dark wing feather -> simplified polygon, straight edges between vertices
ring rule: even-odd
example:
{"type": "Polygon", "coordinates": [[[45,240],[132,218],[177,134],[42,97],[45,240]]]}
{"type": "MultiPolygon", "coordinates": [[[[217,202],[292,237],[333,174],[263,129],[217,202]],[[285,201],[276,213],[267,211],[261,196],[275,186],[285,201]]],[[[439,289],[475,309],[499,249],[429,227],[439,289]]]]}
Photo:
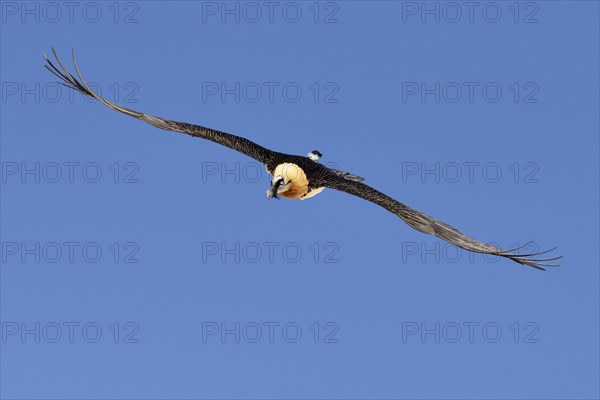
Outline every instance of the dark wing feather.
{"type": "Polygon", "coordinates": [[[528,254],[519,254],[515,251],[520,249],[503,250],[491,245],[483,243],[462,233],[455,228],[409,207],[361,182],[347,180],[332,174],[325,182],[326,187],[354,195],[362,198],[378,205],[397,215],[409,225],[420,232],[434,235],[460,248],[474,252],[494,255],[510,259],[520,264],[527,265],[544,271],[544,266],[557,266],[557,264],[547,263],[562,257],[542,258],[537,257],[552,250],[528,254]]]}
{"type": "Polygon", "coordinates": [[[350,173],[348,172],[332,169],[331,170],[331,171],[347,180],[358,181],[364,181],[364,178],[361,177],[350,173]]]}
{"type": "Polygon", "coordinates": [[[43,56],[47,63],[46,68],[61,80],[64,85],[91,97],[92,97],[112,109],[127,115],[141,120],[161,129],[183,133],[192,136],[209,140],[225,146],[242,153],[255,159],[264,164],[269,164],[275,153],[245,138],[216,130],[202,126],[169,120],[143,113],[118,105],[103,98],[93,91],[82,76],[77,65],[73,51],[73,63],[79,80],[72,75],[61,61],[53,48],[51,49],[60,68],[51,62],[45,54],[43,56]]]}

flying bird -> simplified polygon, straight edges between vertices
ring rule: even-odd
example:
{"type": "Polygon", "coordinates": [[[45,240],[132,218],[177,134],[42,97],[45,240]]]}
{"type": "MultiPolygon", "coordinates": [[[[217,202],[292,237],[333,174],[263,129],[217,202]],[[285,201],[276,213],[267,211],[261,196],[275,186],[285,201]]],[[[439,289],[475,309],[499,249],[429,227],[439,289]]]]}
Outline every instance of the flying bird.
{"type": "Polygon", "coordinates": [[[539,257],[556,249],[520,255],[519,251],[529,244],[513,249],[506,250],[484,243],[465,235],[453,227],[411,208],[362,182],[364,179],[354,174],[329,168],[318,161],[323,155],[316,150],[310,152],[307,156],[291,155],[270,150],[242,137],[198,125],[170,120],[130,109],[104,99],[92,90],[83,77],[78,67],[74,52],[72,54],[73,62],[77,77],[70,73],[52,48],[58,67],[44,54],[45,67],[60,79],[62,84],[95,99],[112,109],[146,122],[160,129],[183,133],[191,136],[209,140],[237,151],[250,157],[265,165],[267,171],[272,177],[271,184],[267,192],[267,198],[308,199],[328,188],[354,195],[376,204],[397,215],[406,223],[418,231],[436,236],[464,250],[507,258],[521,264],[541,270],[545,267],[558,266],[552,262],[562,257],[539,257]]]}

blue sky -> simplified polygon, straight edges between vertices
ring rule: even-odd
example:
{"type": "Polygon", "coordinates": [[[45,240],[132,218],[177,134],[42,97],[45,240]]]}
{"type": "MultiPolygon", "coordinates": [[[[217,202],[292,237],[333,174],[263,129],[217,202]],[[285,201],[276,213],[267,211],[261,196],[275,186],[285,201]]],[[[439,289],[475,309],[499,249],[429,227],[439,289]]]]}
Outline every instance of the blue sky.
{"type": "Polygon", "coordinates": [[[6,399],[301,398],[597,398],[599,394],[599,155],[599,5],[594,1],[476,2],[469,7],[460,2],[177,2],[166,8],[163,1],[51,3],[1,2],[1,285],[0,395],[6,399]],[[378,206],[329,189],[308,201],[266,200],[269,177],[255,161],[213,143],[159,130],[112,111],[60,87],[41,65],[53,45],[68,65],[74,47],[82,73],[108,99],[145,112],[236,133],[275,150],[302,155],[316,148],[323,153],[323,162],[366,178],[366,183],[481,240],[509,247],[533,241],[528,250],[558,247],[562,266],[545,273],[508,261],[471,255],[412,229],[378,206]]]}

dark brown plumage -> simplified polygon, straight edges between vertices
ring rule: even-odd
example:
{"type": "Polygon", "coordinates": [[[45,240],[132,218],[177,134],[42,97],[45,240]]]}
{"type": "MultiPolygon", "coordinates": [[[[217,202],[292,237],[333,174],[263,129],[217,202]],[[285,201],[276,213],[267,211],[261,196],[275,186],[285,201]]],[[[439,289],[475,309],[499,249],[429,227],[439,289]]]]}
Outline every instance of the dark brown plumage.
{"type": "MultiPolygon", "coordinates": [[[[421,232],[434,235],[468,251],[494,255],[510,259],[518,263],[542,270],[547,266],[557,266],[551,262],[562,257],[539,258],[539,256],[555,249],[529,254],[517,254],[519,249],[503,250],[465,235],[455,228],[407,206],[361,182],[362,178],[345,172],[331,169],[306,157],[281,153],[269,150],[245,138],[202,126],[170,120],[139,112],[113,103],[101,97],[92,90],[81,75],[73,52],[73,62],[79,80],[71,74],[52,49],[53,53],[60,68],[56,66],[44,55],[47,64],[46,68],[60,79],[64,85],[96,99],[110,108],[148,123],[163,130],[179,132],[221,144],[255,159],[264,164],[271,175],[280,164],[288,163],[294,164],[302,170],[308,180],[307,189],[313,190],[325,187],[344,192],[364,199],[376,204],[397,215],[406,223],[421,232]]],[[[295,192],[291,197],[296,198],[300,195],[295,192]]]]}

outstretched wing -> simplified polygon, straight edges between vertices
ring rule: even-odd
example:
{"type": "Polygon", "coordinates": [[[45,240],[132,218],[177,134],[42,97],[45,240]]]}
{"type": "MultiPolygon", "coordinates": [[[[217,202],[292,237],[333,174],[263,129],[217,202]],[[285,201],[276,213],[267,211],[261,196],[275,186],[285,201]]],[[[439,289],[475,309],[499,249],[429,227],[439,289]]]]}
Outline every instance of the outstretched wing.
{"type": "Polygon", "coordinates": [[[133,110],[119,105],[109,101],[103,98],[93,91],[82,76],[77,65],[73,50],[73,63],[79,80],[72,75],[61,61],[53,48],[52,51],[60,69],[51,62],[45,54],[43,56],[47,63],[46,68],[55,75],[62,80],[64,85],[96,99],[100,102],[112,109],[127,115],[141,120],[161,129],[183,133],[192,136],[209,140],[225,146],[242,153],[255,159],[264,164],[269,164],[275,153],[245,138],[216,130],[202,126],[165,119],[133,110]]]}
{"type": "Polygon", "coordinates": [[[483,243],[462,233],[455,228],[409,207],[361,182],[347,180],[332,174],[325,182],[326,187],[354,195],[360,197],[376,204],[399,216],[402,220],[415,229],[421,232],[437,236],[456,246],[469,251],[493,255],[508,258],[520,264],[527,265],[542,270],[546,270],[542,267],[558,266],[549,262],[562,258],[561,256],[549,258],[539,258],[539,256],[555,249],[555,248],[542,252],[526,254],[518,254],[516,251],[525,246],[510,250],[503,250],[491,245],[483,243]]]}

